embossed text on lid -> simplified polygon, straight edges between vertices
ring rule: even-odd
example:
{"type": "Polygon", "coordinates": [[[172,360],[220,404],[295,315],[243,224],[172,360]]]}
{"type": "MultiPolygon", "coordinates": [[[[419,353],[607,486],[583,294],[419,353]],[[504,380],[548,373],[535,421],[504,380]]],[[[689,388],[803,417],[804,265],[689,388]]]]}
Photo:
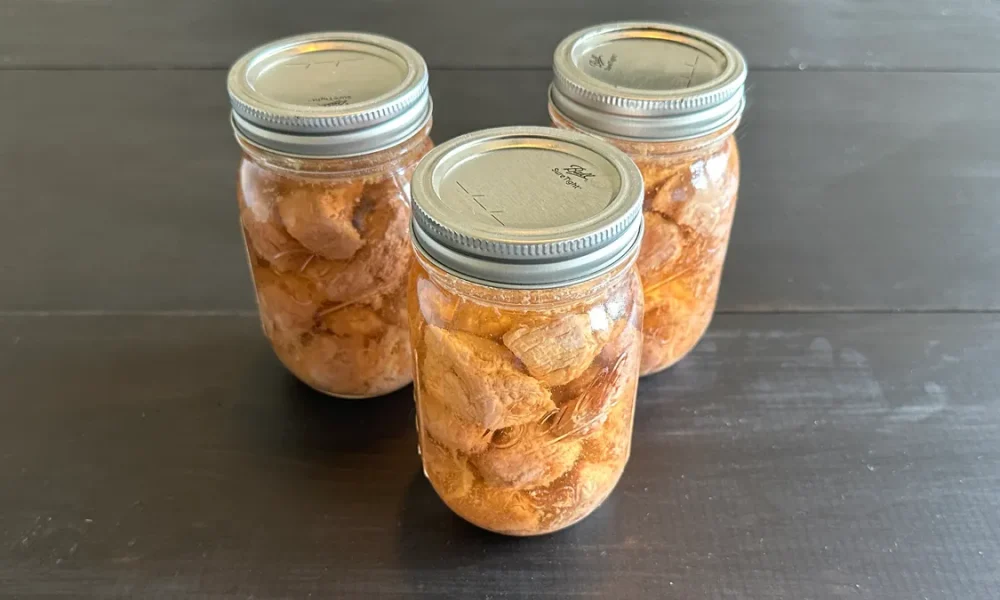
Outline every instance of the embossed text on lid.
{"type": "Polygon", "coordinates": [[[370,34],[333,32],[303,35],[274,42],[251,51],[238,60],[229,71],[228,84],[235,128],[239,134],[269,149],[294,154],[325,156],[345,156],[373,152],[399,143],[424,125],[430,117],[430,98],[428,93],[426,64],[415,50],[395,40],[370,34]]]}
{"type": "Polygon", "coordinates": [[[549,287],[587,279],[617,264],[636,246],[641,232],[642,180],[637,168],[621,151],[589,135],[538,127],[510,127],[483,131],[463,136],[439,146],[422,161],[411,183],[414,202],[413,240],[418,250],[445,268],[468,279],[500,287],[549,287]]]}
{"type": "Polygon", "coordinates": [[[662,23],[626,22],[601,25],[574,33],[559,44],[554,55],[554,80],[550,90],[550,98],[555,109],[584,128],[619,137],[658,140],[683,139],[707,134],[724,126],[738,117],[744,107],[745,60],[731,44],[713,35],[694,29],[662,23]]]}

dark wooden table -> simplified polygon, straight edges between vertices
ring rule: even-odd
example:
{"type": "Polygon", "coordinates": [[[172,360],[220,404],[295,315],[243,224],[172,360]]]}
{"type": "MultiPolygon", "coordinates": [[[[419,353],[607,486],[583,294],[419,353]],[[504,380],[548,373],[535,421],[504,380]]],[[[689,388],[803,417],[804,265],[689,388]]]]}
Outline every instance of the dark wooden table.
{"type": "Polygon", "coordinates": [[[462,2],[239,0],[0,0],[0,470],[0,596],[14,598],[140,597],[145,598],[744,598],[983,599],[1000,597],[1000,64],[1000,5],[989,0],[674,0],[462,2]],[[448,513],[419,474],[410,390],[369,402],[337,402],[315,395],[282,371],[259,330],[238,231],[234,189],[235,145],[228,130],[224,75],[228,63],[252,45],[290,33],[326,28],[372,30],[408,40],[430,63],[437,140],[496,124],[544,123],[550,52],[562,35],[593,22],[634,17],[672,20],[707,28],[739,44],[751,65],[748,112],[741,133],[744,180],[717,318],[703,343],[676,368],[642,382],[632,460],[614,496],[588,520],[567,531],[539,539],[508,539],[477,530],[448,513]]]}

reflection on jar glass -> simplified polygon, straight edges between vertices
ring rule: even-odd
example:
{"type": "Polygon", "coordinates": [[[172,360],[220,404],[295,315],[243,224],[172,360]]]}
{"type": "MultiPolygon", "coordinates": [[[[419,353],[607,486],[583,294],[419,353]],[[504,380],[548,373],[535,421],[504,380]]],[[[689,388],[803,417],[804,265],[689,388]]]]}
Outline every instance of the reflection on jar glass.
{"type": "Polygon", "coordinates": [[[414,346],[419,443],[426,476],[439,496],[456,514],[480,527],[509,535],[537,535],[568,527],[591,513],[610,494],[621,475],[629,455],[641,344],[642,290],[635,265],[641,236],[641,175],[624,154],[590,136],[544,128],[521,127],[488,130],[450,141],[427,156],[414,177],[413,241],[416,257],[409,281],[410,331],[414,346]]]}
{"type": "Polygon", "coordinates": [[[263,329],[280,361],[300,380],[321,392],[340,397],[372,397],[407,386],[412,377],[406,310],[405,284],[412,257],[409,240],[409,182],[417,162],[433,147],[429,136],[431,111],[425,63],[413,49],[392,40],[367,34],[331,33],[288,38],[254,50],[235,63],[228,76],[234,129],[243,152],[237,186],[240,214],[263,329]],[[330,95],[331,84],[336,84],[336,98],[330,95]]]}
{"type": "Polygon", "coordinates": [[[595,26],[571,35],[560,44],[554,55],[555,79],[550,89],[549,112],[555,126],[599,135],[629,154],[642,172],[645,184],[644,217],[646,230],[638,265],[646,293],[641,374],[646,375],[668,368],[692,350],[707,329],[714,311],[736,205],[739,182],[739,158],[734,134],[744,107],[745,60],[732,45],[705,32],[667,24],[634,22],[595,26]]]}

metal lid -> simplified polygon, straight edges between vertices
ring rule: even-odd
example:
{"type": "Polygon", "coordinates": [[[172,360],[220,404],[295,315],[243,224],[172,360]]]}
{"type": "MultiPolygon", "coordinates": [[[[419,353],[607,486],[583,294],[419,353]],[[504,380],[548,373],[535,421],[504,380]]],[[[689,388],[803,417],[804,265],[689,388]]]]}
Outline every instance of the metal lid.
{"type": "Polygon", "coordinates": [[[574,33],[560,43],[554,54],[554,80],[550,90],[550,103],[563,116],[585,129],[616,137],[646,140],[678,140],[701,136],[722,128],[740,115],[744,106],[744,85],[747,73],[745,60],[736,48],[721,38],[696,29],[656,22],[623,22],[595,26],[574,33]]]}
{"type": "Polygon", "coordinates": [[[405,140],[426,124],[431,114],[427,67],[422,57],[412,47],[385,37],[365,33],[333,32],[308,34],[279,40],[255,49],[240,58],[229,71],[228,86],[234,127],[238,134],[259,145],[278,152],[298,155],[337,157],[370,153],[390,147],[405,140]]]}
{"type": "Polygon", "coordinates": [[[543,127],[504,127],[467,134],[440,145],[421,161],[411,182],[413,205],[412,235],[417,252],[460,278],[496,287],[536,289],[568,285],[590,279],[629,259],[641,239],[643,182],[638,168],[623,152],[591,135],[543,127]]]}

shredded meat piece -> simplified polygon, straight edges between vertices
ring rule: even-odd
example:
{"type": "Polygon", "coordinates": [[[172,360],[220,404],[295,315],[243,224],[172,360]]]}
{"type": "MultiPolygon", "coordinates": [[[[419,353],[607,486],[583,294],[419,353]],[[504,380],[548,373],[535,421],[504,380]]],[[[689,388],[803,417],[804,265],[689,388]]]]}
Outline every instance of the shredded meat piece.
{"type": "Polygon", "coordinates": [[[430,394],[445,400],[456,415],[487,430],[494,430],[538,420],[554,407],[549,392],[535,379],[517,369],[514,356],[504,347],[488,340],[462,332],[451,332],[429,325],[425,328],[425,355],[421,382],[430,394]]]}
{"type": "Polygon", "coordinates": [[[654,212],[648,212],[644,214],[645,232],[638,262],[640,272],[651,274],[662,270],[669,269],[680,259],[682,253],[683,239],[681,229],[673,220],[654,212]]]}
{"type": "Polygon", "coordinates": [[[547,424],[531,424],[516,427],[496,433],[498,439],[490,449],[476,458],[475,463],[487,485],[500,488],[527,489],[546,486],[568,471],[572,467],[580,452],[579,442],[572,440],[556,440],[549,433],[547,424]]]}
{"type": "Polygon", "coordinates": [[[486,449],[489,444],[492,432],[462,418],[450,409],[447,401],[431,393],[424,388],[419,392],[420,396],[419,403],[421,414],[421,422],[429,435],[444,447],[460,451],[468,455],[474,455],[486,449]]]}
{"type": "Polygon", "coordinates": [[[468,461],[456,452],[440,446],[433,442],[425,442],[420,445],[420,450],[426,475],[441,498],[447,502],[464,497],[472,491],[475,477],[468,465],[468,461]]]}
{"type": "Polygon", "coordinates": [[[533,327],[522,326],[510,331],[503,336],[504,343],[525,365],[529,373],[547,385],[552,386],[562,385],[577,377],[590,365],[606,338],[608,323],[605,317],[600,324],[604,329],[595,329],[590,314],[574,314],[533,327]]]}
{"type": "Polygon", "coordinates": [[[446,502],[459,516],[480,527],[493,531],[510,535],[533,535],[543,532],[541,522],[541,512],[523,491],[475,486],[472,492],[460,498],[446,502]]]}
{"type": "Polygon", "coordinates": [[[348,260],[366,243],[355,223],[355,214],[359,206],[364,183],[360,180],[352,180],[339,185],[329,186],[318,189],[303,187],[278,200],[277,205],[279,214],[288,234],[316,255],[333,260],[348,260]]]}
{"type": "Polygon", "coordinates": [[[313,327],[317,305],[323,300],[322,292],[313,281],[295,274],[279,275],[267,267],[255,267],[253,271],[259,307],[266,332],[280,330],[298,333],[308,331],[313,327]]]}

